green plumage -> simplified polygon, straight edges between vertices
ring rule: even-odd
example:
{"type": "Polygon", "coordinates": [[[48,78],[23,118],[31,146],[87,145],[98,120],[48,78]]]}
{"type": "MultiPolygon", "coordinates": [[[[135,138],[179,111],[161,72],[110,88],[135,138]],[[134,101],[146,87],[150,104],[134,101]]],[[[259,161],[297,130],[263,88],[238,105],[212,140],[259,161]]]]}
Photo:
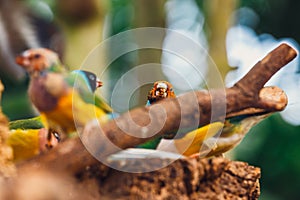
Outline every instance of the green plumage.
{"type": "Polygon", "coordinates": [[[155,138],[149,141],[144,143],[137,146],[137,148],[152,149],[156,149],[162,138],[163,137],[159,137],[155,138]]]}
{"type": "Polygon", "coordinates": [[[44,128],[44,126],[43,124],[40,116],[32,118],[28,119],[25,119],[17,120],[9,122],[9,128],[10,130],[17,129],[24,129],[22,130],[29,129],[37,129],[44,128]]]}

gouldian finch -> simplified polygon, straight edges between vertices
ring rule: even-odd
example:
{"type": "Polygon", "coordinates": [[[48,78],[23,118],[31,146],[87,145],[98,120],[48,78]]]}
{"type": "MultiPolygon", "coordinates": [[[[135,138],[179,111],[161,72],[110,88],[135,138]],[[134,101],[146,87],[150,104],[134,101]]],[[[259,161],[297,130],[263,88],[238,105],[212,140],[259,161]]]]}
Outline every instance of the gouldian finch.
{"type": "Polygon", "coordinates": [[[207,157],[221,155],[226,152],[232,149],[238,145],[249,131],[254,126],[271,114],[272,113],[265,113],[258,110],[252,109],[247,109],[239,113],[235,113],[232,117],[230,116],[225,120],[224,124],[220,122],[216,122],[203,127],[189,133],[182,138],[168,141],[169,140],[163,140],[157,148],[157,149],[171,152],[180,153],[186,156],[190,156],[194,157],[198,156],[203,157],[207,157]],[[202,140],[198,141],[195,138],[191,144],[190,138],[198,130],[204,129],[212,125],[212,134],[216,129],[216,133],[221,131],[221,133],[214,136],[213,134],[207,136],[202,140]],[[184,147],[184,149],[181,147],[186,146],[187,140],[190,144],[189,148],[184,147]],[[194,148],[198,149],[196,152],[194,148]]]}
{"type": "Polygon", "coordinates": [[[173,88],[172,84],[166,81],[158,81],[153,84],[153,88],[149,91],[148,96],[147,106],[148,105],[150,105],[162,99],[169,98],[175,98],[176,96],[173,90],[173,88]]]}
{"type": "MultiPolygon", "coordinates": [[[[180,153],[187,156],[194,154],[199,152],[203,141],[207,138],[214,136],[217,133],[223,128],[223,123],[219,122],[216,122],[197,129],[186,134],[183,138],[179,139],[171,139],[167,138],[166,140],[162,139],[164,136],[156,138],[138,146],[138,147],[143,148],[153,149],[157,148],[159,150],[169,151],[173,148],[173,152],[180,153]],[[174,148],[175,144],[175,150],[174,148]]],[[[158,81],[154,83],[153,88],[149,92],[147,105],[152,104],[166,98],[175,98],[176,96],[173,90],[172,84],[166,81],[158,81]]]]}
{"type": "Polygon", "coordinates": [[[267,117],[271,115],[271,113],[260,112],[256,112],[255,109],[247,109],[244,114],[242,113],[236,116],[227,118],[225,121],[224,127],[219,137],[211,137],[204,141],[203,147],[199,153],[199,156],[204,157],[208,157],[222,154],[232,149],[238,145],[242,141],[245,136],[250,130],[253,127],[267,117]]]}
{"type": "Polygon", "coordinates": [[[94,95],[94,89],[103,84],[94,79],[96,86],[91,86],[91,82],[86,81],[90,80],[86,73],[69,73],[61,63],[56,53],[47,49],[40,48],[38,49],[31,49],[24,52],[20,55],[16,57],[16,62],[26,70],[30,75],[30,82],[28,92],[30,98],[33,104],[46,119],[46,128],[50,128],[54,130],[59,130],[66,133],[72,133],[77,130],[80,131],[88,121],[97,118],[102,122],[106,122],[109,118],[107,114],[112,112],[111,106],[110,108],[101,97],[94,95]]]}
{"type": "Polygon", "coordinates": [[[44,152],[57,145],[60,140],[59,134],[51,130],[49,131],[45,129],[39,116],[34,118],[30,119],[19,120],[13,121],[8,124],[10,129],[9,134],[6,143],[13,148],[14,161],[18,162],[19,161],[25,160],[44,152]]]}
{"type": "MultiPolygon", "coordinates": [[[[176,96],[173,90],[173,88],[172,84],[166,81],[156,81],[153,85],[152,89],[148,92],[147,101],[146,107],[160,100],[167,98],[175,98],[176,96]]],[[[156,149],[162,138],[162,136],[161,136],[142,144],[141,144],[136,147],[140,148],[151,149],[156,149]]]]}

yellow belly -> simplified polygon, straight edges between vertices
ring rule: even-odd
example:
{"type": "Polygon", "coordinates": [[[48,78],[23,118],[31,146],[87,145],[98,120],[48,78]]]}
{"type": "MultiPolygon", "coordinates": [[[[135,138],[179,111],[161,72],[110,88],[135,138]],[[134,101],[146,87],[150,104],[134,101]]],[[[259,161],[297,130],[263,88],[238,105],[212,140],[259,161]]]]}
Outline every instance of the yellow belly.
{"type": "Polygon", "coordinates": [[[186,156],[191,156],[191,155],[199,153],[202,146],[204,140],[213,136],[223,129],[224,124],[220,122],[215,122],[213,123],[212,123],[192,131],[186,134],[183,138],[174,140],[175,144],[176,147],[179,152],[186,156]]]}
{"type": "Polygon", "coordinates": [[[106,113],[104,111],[92,104],[89,104],[83,101],[77,92],[70,91],[67,95],[61,97],[59,101],[56,108],[51,111],[40,113],[45,115],[50,128],[54,128],[58,125],[64,132],[69,133],[76,131],[78,129],[82,129],[88,121],[99,118],[101,123],[107,121],[108,117],[106,117],[106,113]]]}
{"type": "Polygon", "coordinates": [[[39,137],[38,132],[39,134],[39,129],[32,129],[26,130],[19,129],[15,130],[11,130],[9,133],[9,136],[7,140],[7,144],[12,147],[15,161],[18,161],[30,158],[40,153],[39,146],[39,137]]]}

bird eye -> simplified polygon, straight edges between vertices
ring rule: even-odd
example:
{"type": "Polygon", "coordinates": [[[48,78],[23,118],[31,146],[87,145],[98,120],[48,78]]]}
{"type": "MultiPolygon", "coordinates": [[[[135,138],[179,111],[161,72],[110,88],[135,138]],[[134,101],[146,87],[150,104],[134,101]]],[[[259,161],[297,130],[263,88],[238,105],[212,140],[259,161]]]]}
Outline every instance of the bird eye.
{"type": "Polygon", "coordinates": [[[61,141],[61,137],[60,136],[57,132],[53,132],[53,135],[57,140],[59,143],[61,141]]]}
{"type": "Polygon", "coordinates": [[[89,75],[89,79],[94,81],[95,79],[96,78],[92,75],[89,75]]]}
{"type": "Polygon", "coordinates": [[[40,71],[40,76],[46,76],[47,74],[47,72],[45,71],[40,71]]]}
{"type": "Polygon", "coordinates": [[[36,59],[40,58],[42,56],[39,54],[35,54],[34,57],[36,59]]]}

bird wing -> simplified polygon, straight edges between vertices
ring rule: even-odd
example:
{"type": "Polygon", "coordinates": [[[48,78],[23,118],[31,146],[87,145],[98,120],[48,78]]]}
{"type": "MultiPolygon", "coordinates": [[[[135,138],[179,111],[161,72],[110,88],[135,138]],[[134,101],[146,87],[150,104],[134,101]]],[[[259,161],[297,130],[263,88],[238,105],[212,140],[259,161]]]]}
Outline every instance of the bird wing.
{"type": "Polygon", "coordinates": [[[10,130],[15,129],[37,129],[44,128],[44,125],[41,116],[37,116],[37,117],[26,119],[22,119],[9,122],[9,128],[10,130]]]}
{"type": "Polygon", "coordinates": [[[205,141],[205,145],[208,147],[208,151],[206,152],[200,152],[200,156],[202,154],[207,157],[217,155],[219,155],[228,151],[232,149],[238,145],[243,139],[245,136],[250,130],[253,127],[264,119],[271,114],[269,113],[261,113],[257,114],[248,114],[230,118],[225,121],[224,129],[223,129],[221,134],[219,138],[213,138],[215,137],[210,138],[205,141]]]}
{"type": "Polygon", "coordinates": [[[202,127],[201,127],[186,134],[183,138],[171,140],[162,140],[162,141],[157,148],[159,150],[174,152],[182,154],[186,156],[190,156],[194,154],[199,153],[200,150],[204,140],[211,137],[215,135],[220,131],[222,130],[224,124],[220,122],[215,122],[202,127]]]}

